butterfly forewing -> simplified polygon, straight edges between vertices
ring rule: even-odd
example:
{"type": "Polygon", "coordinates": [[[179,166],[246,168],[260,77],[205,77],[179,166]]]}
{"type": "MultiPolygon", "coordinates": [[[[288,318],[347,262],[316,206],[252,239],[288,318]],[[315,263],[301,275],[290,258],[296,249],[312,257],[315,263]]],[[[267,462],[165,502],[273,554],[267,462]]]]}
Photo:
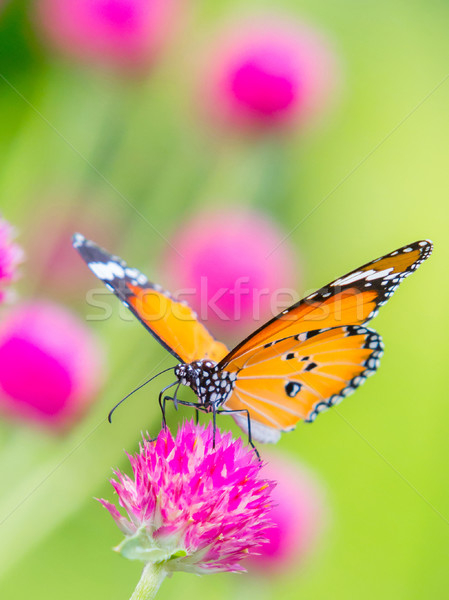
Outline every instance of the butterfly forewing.
{"type": "Polygon", "coordinates": [[[124,261],[108,253],[79,234],[75,234],[73,244],[94,274],[113,292],[163,346],[171,352],[179,361],[188,363],[205,358],[218,361],[229,352],[225,345],[215,340],[203,325],[199,322],[195,313],[187,304],[178,301],[156,284],[149,282],[145,276],[136,269],[128,267],[124,261]]]}
{"type": "Polygon", "coordinates": [[[391,296],[404,278],[411,274],[432,252],[432,242],[423,240],[403,247],[364,265],[339,278],[282,312],[247,338],[222,359],[220,365],[224,370],[241,356],[265,344],[287,337],[314,330],[349,325],[357,325],[364,324],[375,316],[378,310],[391,296]]]}

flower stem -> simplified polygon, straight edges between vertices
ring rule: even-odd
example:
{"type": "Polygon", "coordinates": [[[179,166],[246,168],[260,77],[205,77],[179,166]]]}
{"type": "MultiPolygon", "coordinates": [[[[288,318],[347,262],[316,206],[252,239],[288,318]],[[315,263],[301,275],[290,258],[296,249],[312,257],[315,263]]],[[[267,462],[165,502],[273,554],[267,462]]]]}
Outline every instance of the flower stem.
{"type": "Polygon", "coordinates": [[[155,597],[158,590],[167,573],[162,564],[147,563],[144,568],[140,579],[130,600],[151,600],[155,597]]]}

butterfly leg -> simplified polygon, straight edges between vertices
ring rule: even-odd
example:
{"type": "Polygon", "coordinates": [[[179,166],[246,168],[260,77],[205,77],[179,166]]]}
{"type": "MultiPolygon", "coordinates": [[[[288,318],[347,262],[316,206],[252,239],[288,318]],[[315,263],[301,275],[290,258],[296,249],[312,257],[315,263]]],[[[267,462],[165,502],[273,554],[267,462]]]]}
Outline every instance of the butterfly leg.
{"type": "Polygon", "coordinates": [[[177,395],[180,387],[181,386],[181,382],[179,382],[177,388],[176,386],[175,392],[173,398],[166,398],[172,400],[176,411],[178,410],[178,406],[179,402],[177,395]]]}
{"type": "Polygon", "coordinates": [[[213,449],[215,449],[216,435],[216,420],[217,410],[215,404],[212,404],[212,409],[213,429],[213,449]]]}
{"type": "Polygon", "coordinates": [[[166,429],[167,425],[166,420],[166,412],[165,414],[166,408],[166,398],[164,395],[163,399],[160,394],[159,397],[159,405],[161,410],[162,416],[162,429],[166,429]]]}
{"type": "MultiPolygon", "coordinates": [[[[162,427],[161,429],[165,430],[167,427],[165,412],[166,408],[166,396],[162,397],[163,392],[164,390],[163,389],[159,395],[158,402],[161,410],[162,416],[162,427]]],[[[150,439],[151,442],[156,442],[159,434],[158,433],[155,437],[150,439]]]]}
{"type": "MultiPolygon", "coordinates": [[[[165,429],[167,428],[165,409],[166,411],[166,402],[167,396],[164,396],[165,391],[172,387],[176,385],[179,387],[179,382],[177,381],[163,388],[159,394],[158,400],[159,404],[162,414],[162,428],[165,429]]],[[[175,395],[176,397],[176,392],[175,395]]]]}
{"type": "Polygon", "coordinates": [[[249,412],[247,409],[235,410],[230,410],[223,409],[219,410],[219,414],[229,414],[244,413],[247,419],[248,439],[248,443],[253,449],[259,461],[261,460],[260,455],[252,439],[251,428],[251,420],[249,412]]]}

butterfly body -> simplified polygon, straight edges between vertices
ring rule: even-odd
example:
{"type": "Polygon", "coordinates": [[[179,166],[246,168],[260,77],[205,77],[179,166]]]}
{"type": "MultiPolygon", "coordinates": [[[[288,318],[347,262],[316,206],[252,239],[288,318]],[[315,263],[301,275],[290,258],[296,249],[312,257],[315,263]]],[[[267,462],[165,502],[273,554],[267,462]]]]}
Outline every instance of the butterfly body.
{"type": "Polygon", "coordinates": [[[232,373],[220,370],[216,362],[208,360],[201,360],[188,364],[180,363],[175,367],[174,372],[180,383],[185,386],[191,387],[197,397],[200,404],[205,411],[210,412],[217,411],[226,401],[231,394],[233,390],[236,377],[236,373],[232,373]]]}
{"type": "Polygon", "coordinates": [[[339,278],[283,311],[258,329],[230,351],[223,343],[215,340],[190,307],[175,298],[136,269],[129,268],[123,260],[110,254],[79,234],[75,234],[73,244],[91,270],[112,291],[158,341],[174,356],[178,363],[174,370],[177,384],[191,387],[198,399],[197,403],[186,403],[206,412],[230,412],[239,426],[257,441],[275,443],[282,433],[293,430],[299,421],[313,422],[320,413],[337,404],[354,391],[377,370],[383,347],[380,335],[365,325],[389,299],[403,280],[413,272],[432,253],[432,243],[427,240],[417,241],[370,262],[339,278]]]}

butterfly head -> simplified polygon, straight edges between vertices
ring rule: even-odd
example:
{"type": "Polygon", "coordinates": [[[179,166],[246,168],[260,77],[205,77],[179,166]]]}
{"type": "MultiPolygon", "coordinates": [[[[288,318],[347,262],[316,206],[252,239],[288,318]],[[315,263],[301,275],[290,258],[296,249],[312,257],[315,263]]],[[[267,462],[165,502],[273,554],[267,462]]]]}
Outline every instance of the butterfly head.
{"type": "Polygon", "coordinates": [[[192,388],[198,397],[199,402],[207,408],[212,409],[213,405],[218,407],[226,400],[233,390],[234,384],[236,378],[235,374],[230,372],[219,370],[216,362],[209,360],[200,360],[187,364],[181,363],[175,367],[175,374],[181,384],[192,388]]]}

